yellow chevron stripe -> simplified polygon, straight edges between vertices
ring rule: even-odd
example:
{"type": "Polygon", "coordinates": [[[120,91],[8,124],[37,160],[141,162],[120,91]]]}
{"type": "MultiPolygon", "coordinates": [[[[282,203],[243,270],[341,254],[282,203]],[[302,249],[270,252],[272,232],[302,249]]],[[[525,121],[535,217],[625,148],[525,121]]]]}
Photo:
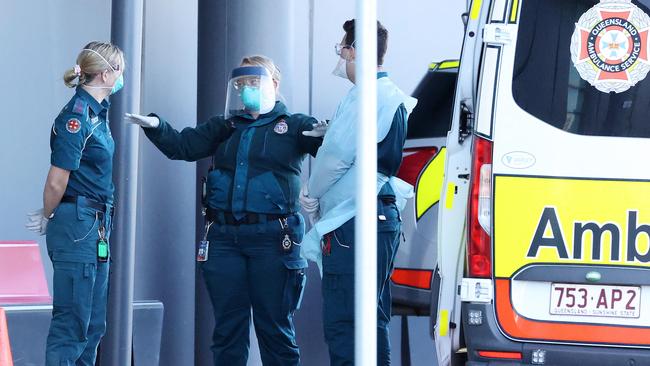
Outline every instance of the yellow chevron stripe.
{"type": "Polygon", "coordinates": [[[454,201],[456,186],[453,182],[449,182],[447,187],[446,196],[446,201],[445,208],[448,209],[452,209],[454,201]]]}
{"type": "Polygon", "coordinates": [[[444,167],[447,149],[443,147],[434,158],[434,159],[427,164],[420,176],[416,184],[416,216],[418,220],[421,218],[426,211],[440,201],[441,194],[444,176],[444,167]]]}
{"type": "Polygon", "coordinates": [[[441,337],[445,337],[448,335],[449,329],[449,311],[447,310],[442,310],[440,311],[438,328],[439,330],[439,334],[441,337]]]}
{"type": "Polygon", "coordinates": [[[518,12],[518,5],[519,1],[517,0],[513,0],[513,2],[511,8],[510,22],[515,22],[517,18],[518,12]]]}
{"type": "Polygon", "coordinates": [[[446,61],[441,63],[439,67],[439,69],[458,68],[460,64],[460,61],[456,60],[454,61],[446,61]]]}
{"type": "Polygon", "coordinates": [[[482,2],[482,0],[473,0],[472,3],[470,14],[470,18],[473,20],[479,19],[478,18],[480,13],[482,2]]]}

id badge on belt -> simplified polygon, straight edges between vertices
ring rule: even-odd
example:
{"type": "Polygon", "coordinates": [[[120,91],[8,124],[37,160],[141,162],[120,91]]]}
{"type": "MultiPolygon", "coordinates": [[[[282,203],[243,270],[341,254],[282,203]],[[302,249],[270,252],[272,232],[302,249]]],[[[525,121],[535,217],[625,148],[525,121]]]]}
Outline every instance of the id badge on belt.
{"type": "Polygon", "coordinates": [[[208,222],[210,223],[206,224],[205,233],[203,239],[199,243],[197,251],[197,259],[196,257],[197,262],[205,262],[208,260],[209,246],[209,241],[207,240],[207,236],[210,228],[212,224],[212,222],[208,222]]]}
{"type": "Polygon", "coordinates": [[[108,246],[109,248],[108,242],[106,237],[105,218],[103,213],[96,213],[96,219],[100,219],[100,224],[98,228],[98,234],[99,238],[97,244],[97,258],[99,262],[107,262],[109,257],[109,251],[108,246]]]}

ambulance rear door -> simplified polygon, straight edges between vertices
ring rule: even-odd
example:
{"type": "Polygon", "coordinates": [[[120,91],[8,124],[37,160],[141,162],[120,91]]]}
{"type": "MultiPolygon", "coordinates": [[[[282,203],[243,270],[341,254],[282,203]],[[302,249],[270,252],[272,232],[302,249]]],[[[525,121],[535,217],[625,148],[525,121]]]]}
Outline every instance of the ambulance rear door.
{"type": "MultiPolygon", "coordinates": [[[[460,308],[459,286],[464,272],[466,255],[468,200],[470,189],[470,175],[472,163],[472,148],[474,137],[472,133],[476,120],[479,78],[481,78],[481,66],[484,52],[483,35],[484,24],[490,17],[491,1],[473,0],[466,18],[466,26],[456,89],[454,98],[452,124],[447,136],[444,175],[438,213],[437,260],[440,278],[439,292],[436,311],[431,313],[431,333],[434,340],[439,366],[449,365],[456,360],[456,351],[461,347],[460,308]]],[[[503,14],[503,9],[507,1],[494,1],[500,9],[497,13],[503,14]]]]}
{"type": "Polygon", "coordinates": [[[419,101],[409,118],[406,144],[403,153],[403,160],[397,176],[414,186],[415,196],[408,200],[402,212],[402,228],[403,236],[395,260],[395,267],[391,280],[391,288],[394,314],[415,315],[429,315],[432,307],[436,308],[438,296],[439,276],[437,272],[437,248],[438,214],[446,154],[446,137],[450,128],[453,99],[459,64],[459,60],[449,60],[441,62],[432,63],[412,95],[419,101]]]}

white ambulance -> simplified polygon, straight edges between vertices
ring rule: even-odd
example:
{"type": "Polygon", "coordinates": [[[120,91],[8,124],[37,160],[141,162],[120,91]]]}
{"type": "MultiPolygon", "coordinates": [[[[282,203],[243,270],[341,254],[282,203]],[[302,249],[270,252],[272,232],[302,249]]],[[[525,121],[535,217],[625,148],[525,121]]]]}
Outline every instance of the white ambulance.
{"type": "MultiPolygon", "coordinates": [[[[436,259],[429,267],[440,275],[432,275],[430,287],[432,330],[440,365],[451,365],[458,350],[466,347],[467,365],[650,365],[650,157],[650,0],[473,0],[469,11],[453,105],[451,125],[445,141],[444,177],[437,210],[436,259]]],[[[398,260],[408,264],[408,255],[417,256],[413,241],[405,245],[398,260]]]]}

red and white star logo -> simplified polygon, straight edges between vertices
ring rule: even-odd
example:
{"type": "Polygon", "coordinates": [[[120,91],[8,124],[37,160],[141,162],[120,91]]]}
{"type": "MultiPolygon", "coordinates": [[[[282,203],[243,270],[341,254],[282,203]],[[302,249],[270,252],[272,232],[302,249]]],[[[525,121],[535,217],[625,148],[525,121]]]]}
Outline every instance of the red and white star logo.
{"type": "Polygon", "coordinates": [[[66,124],[66,130],[71,133],[75,133],[79,132],[81,125],[80,121],[77,119],[74,118],[69,120],[68,121],[66,124]]]}
{"type": "Polygon", "coordinates": [[[572,37],[571,48],[572,60],[581,77],[599,90],[605,92],[623,92],[645,78],[650,70],[650,61],[648,56],[650,23],[650,17],[641,10],[629,0],[601,0],[601,2],[582,15],[577,23],[572,37]]]}

